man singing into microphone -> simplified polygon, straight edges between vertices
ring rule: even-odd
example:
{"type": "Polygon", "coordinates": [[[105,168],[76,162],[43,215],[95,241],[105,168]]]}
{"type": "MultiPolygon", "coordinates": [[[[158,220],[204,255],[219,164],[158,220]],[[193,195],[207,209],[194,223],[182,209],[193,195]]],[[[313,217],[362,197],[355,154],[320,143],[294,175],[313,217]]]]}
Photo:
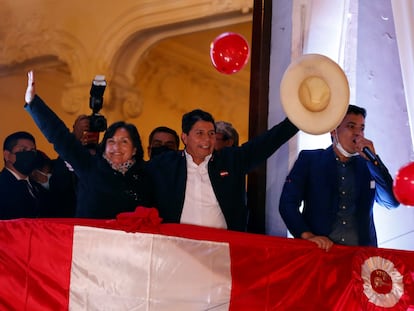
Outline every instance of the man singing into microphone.
{"type": "Polygon", "coordinates": [[[377,240],[373,216],[373,209],[374,201],[387,208],[395,208],[400,206],[393,193],[393,180],[384,164],[376,153],[372,142],[364,137],[366,110],[357,106],[349,105],[346,115],[337,128],[330,132],[333,144],[326,149],[310,150],[302,150],[286,179],[280,199],[279,211],[288,229],[294,237],[308,240],[315,243],[321,248],[327,250],[334,244],[368,246],[377,246],[377,240]],[[303,211],[299,210],[303,201],[303,211]]]}

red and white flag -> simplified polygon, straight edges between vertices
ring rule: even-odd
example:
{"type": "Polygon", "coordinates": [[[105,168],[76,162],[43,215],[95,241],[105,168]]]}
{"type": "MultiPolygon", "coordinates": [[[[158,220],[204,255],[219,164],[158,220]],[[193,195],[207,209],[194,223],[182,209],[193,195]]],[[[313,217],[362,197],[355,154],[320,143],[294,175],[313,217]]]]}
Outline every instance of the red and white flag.
{"type": "Polygon", "coordinates": [[[414,304],[413,278],[414,274],[414,252],[372,248],[335,246],[327,253],[307,241],[282,238],[177,224],[160,224],[154,214],[127,213],[115,220],[51,219],[28,219],[0,221],[0,310],[181,310],[313,310],[317,311],[330,310],[388,310],[409,310],[414,304]]]}

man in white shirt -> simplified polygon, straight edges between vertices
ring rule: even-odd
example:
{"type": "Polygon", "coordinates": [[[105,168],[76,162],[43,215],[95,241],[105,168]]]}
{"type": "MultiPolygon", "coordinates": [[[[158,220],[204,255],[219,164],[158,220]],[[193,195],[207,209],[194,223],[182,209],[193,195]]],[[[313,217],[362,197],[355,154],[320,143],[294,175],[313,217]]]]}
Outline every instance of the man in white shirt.
{"type": "Polygon", "coordinates": [[[287,118],[261,135],[238,147],[222,149],[219,153],[214,151],[216,139],[215,121],[211,114],[199,109],[184,114],[182,121],[182,131],[181,138],[185,146],[183,151],[165,153],[149,161],[147,167],[147,171],[151,179],[154,199],[154,206],[158,208],[160,215],[164,222],[183,223],[241,231],[245,231],[247,224],[247,209],[245,199],[245,175],[268,158],[282,145],[295,135],[298,130],[287,118]]]}

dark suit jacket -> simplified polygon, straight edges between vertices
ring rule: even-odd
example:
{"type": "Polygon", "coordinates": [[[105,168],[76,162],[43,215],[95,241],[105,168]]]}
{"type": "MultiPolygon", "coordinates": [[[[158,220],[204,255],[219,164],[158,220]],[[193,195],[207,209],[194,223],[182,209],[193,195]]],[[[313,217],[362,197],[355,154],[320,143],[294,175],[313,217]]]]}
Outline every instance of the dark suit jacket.
{"type": "Polygon", "coordinates": [[[77,191],[77,198],[76,217],[109,219],[114,218],[120,213],[134,211],[137,206],[147,206],[146,192],[146,187],[147,183],[144,175],[144,161],[140,159],[124,174],[114,170],[99,152],[95,155],[91,155],[88,149],[84,147],[52,110],[44,103],[40,97],[35,96],[31,104],[25,107],[49,142],[53,143],[55,149],[60,156],[71,164],[78,178],[77,191]]]}
{"type": "Polygon", "coordinates": [[[61,157],[57,157],[59,158],[53,160],[53,165],[52,176],[50,177],[49,184],[50,186],[49,191],[51,196],[51,200],[54,206],[50,212],[50,217],[56,217],[61,218],[74,217],[76,212],[76,189],[77,183],[76,176],[73,172],[68,169],[64,161],[61,157]]]}
{"type": "MultiPolygon", "coordinates": [[[[208,164],[208,172],[214,192],[224,215],[229,230],[245,231],[247,220],[245,177],[248,172],[264,161],[276,151],[279,147],[290,139],[298,130],[289,120],[286,119],[263,134],[238,147],[227,147],[218,152],[214,152],[208,164]]],[[[147,171],[151,179],[155,200],[154,205],[158,208],[160,215],[165,222],[179,223],[184,203],[187,175],[186,158],[183,151],[175,152],[171,151],[160,155],[150,160],[147,165],[147,171]]]]}
{"type": "Polygon", "coordinates": [[[31,184],[35,189],[37,199],[34,199],[28,190],[25,181],[19,180],[9,171],[5,167],[0,174],[0,219],[32,218],[44,216],[49,206],[48,195],[47,191],[40,185],[34,181],[30,180],[31,184]]]}
{"type": "MultiPolygon", "coordinates": [[[[303,232],[309,231],[317,235],[329,236],[339,208],[338,204],[339,200],[337,170],[335,156],[332,145],[328,149],[310,150],[301,151],[294,165],[286,179],[281,196],[279,208],[282,218],[293,236],[300,237],[303,232]],[[303,200],[304,205],[302,213],[298,210],[303,200]]],[[[356,206],[359,236],[359,246],[377,246],[377,240],[373,217],[373,205],[375,200],[380,204],[388,208],[398,207],[399,203],[395,198],[392,191],[393,181],[388,171],[381,161],[378,167],[358,155],[352,160],[356,162],[354,167],[355,185],[356,206]]]]}

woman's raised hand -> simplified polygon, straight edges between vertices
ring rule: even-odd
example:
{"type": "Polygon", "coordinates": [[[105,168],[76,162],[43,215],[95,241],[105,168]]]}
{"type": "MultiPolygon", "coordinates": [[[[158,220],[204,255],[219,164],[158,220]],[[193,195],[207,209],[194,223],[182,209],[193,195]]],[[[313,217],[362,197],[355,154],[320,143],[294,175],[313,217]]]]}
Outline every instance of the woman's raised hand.
{"type": "Polygon", "coordinates": [[[35,89],[34,74],[32,70],[28,72],[28,82],[27,89],[25,95],[25,102],[28,104],[30,104],[33,99],[35,95],[35,89]]]}

